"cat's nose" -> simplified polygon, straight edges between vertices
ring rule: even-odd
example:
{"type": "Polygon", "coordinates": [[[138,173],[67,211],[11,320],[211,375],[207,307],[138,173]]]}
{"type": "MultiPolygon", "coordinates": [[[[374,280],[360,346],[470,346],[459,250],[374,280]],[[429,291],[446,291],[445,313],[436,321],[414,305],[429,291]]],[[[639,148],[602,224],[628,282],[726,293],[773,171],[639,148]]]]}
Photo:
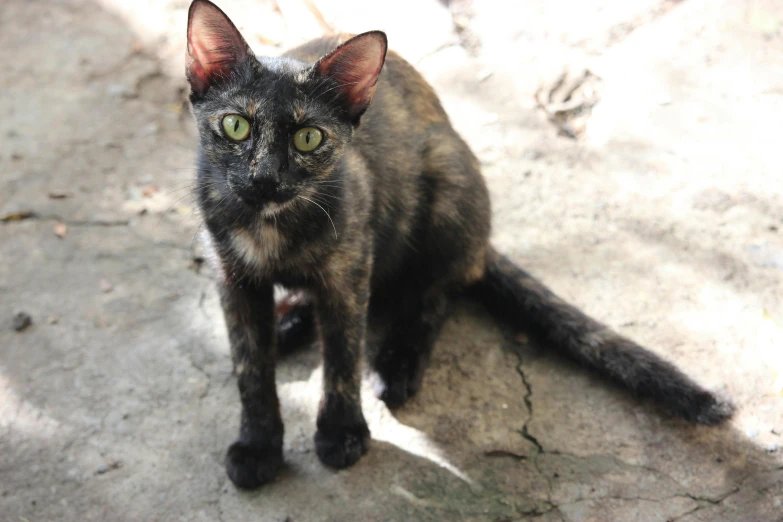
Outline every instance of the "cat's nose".
{"type": "Polygon", "coordinates": [[[256,160],[251,168],[251,182],[254,189],[261,195],[268,195],[275,192],[280,181],[279,171],[281,167],[281,163],[280,159],[274,156],[268,155],[256,160]]]}
{"type": "Polygon", "coordinates": [[[269,196],[275,193],[277,190],[279,183],[277,176],[275,176],[264,174],[258,174],[252,177],[252,184],[255,191],[261,196],[269,196]]]}

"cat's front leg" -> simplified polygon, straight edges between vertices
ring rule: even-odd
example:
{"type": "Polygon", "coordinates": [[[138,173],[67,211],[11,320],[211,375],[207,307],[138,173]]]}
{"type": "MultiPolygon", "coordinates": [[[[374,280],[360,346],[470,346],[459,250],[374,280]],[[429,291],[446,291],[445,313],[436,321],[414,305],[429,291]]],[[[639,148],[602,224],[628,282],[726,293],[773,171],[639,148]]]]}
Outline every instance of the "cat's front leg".
{"type": "Polygon", "coordinates": [[[343,468],[352,465],[367,452],[370,434],[361,409],[360,387],[361,383],[360,364],[366,329],[369,288],[369,255],[347,267],[344,260],[337,261],[340,269],[328,270],[323,287],[316,294],[316,311],[319,329],[323,345],[323,394],[318,413],[315,439],[316,453],[323,463],[334,468],[343,468]]]}
{"type": "Polygon", "coordinates": [[[239,437],[229,448],[226,457],[226,469],[231,480],[239,488],[252,489],[272,480],[282,464],[283,429],[275,383],[275,324],[273,290],[271,284],[258,284],[246,282],[240,285],[222,283],[219,288],[238,384],[242,407],[239,437]]]}

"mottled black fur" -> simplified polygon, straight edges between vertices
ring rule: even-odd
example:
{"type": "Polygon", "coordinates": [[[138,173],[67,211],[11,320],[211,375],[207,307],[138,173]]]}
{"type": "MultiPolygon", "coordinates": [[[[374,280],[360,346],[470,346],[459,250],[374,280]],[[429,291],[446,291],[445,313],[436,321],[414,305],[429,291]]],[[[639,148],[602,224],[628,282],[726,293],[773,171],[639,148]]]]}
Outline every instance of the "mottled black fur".
{"type": "Polygon", "coordinates": [[[515,328],[531,325],[554,347],[688,419],[712,425],[731,415],[731,406],[716,399],[668,363],[593,320],[560,299],[489,246],[491,212],[487,190],[474,155],[452,127],[433,90],[410,65],[386,48],[386,36],[375,31],[350,39],[337,36],[315,40],[276,59],[256,58],[229,20],[211,2],[196,0],[191,7],[188,32],[193,111],[202,137],[198,163],[199,200],[220,275],[219,285],[242,401],[241,433],[227,454],[227,472],[237,487],[254,488],[272,479],[282,461],[282,425],[274,382],[276,342],[294,343],[309,338],[314,320],[323,346],[324,388],[317,421],[316,451],[323,463],[338,468],[351,465],[367,451],[369,432],[360,407],[360,362],[365,346],[379,396],[391,406],[399,406],[418,390],[434,343],[456,297],[467,293],[477,297],[515,328]],[[305,291],[312,299],[288,312],[292,319],[275,319],[273,284],[305,291]],[[318,127],[326,138],[312,153],[298,153],[292,145],[292,134],[301,127],[318,127]],[[251,134],[245,141],[231,141],[220,128],[220,120],[227,114],[240,114],[250,122],[251,134]]]}

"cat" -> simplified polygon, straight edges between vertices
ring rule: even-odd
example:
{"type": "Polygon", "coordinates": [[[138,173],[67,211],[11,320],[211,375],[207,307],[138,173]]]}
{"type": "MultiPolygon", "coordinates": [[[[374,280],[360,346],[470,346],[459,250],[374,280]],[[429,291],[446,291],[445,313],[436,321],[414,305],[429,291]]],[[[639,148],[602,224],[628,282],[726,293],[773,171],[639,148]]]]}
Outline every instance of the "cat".
{"type": "Polygon", "coordinates": [[[360,362],[365,350],[377,394],[389,407],[399,407],[419,389],[434,343],[456,297],[475,297],[512,328],[525,327],[542,338],[543,342],[689,421],[713,426],[732,416],[733,405],[699,386],[674,366],[569,305],[490,245],[491,201],[476,158],[452,126],[434,91],[411,65],[388,49],[384,32],[318,38],[276,58],[256,58],[230,19],[209,0],[195,0],[189,8],[186,73],[191,87],[190,99],[200,138],[197,166],[198,200],[216,262],[219,295],[227,327],[242,406],[238,439],[229,447],[225,460],[228,476],[238,488],[253,489],[275,478],[283,460],[283,429],[275,383],[276,354],[317,328],[323,355],[323,393],[318,411],[315,450],[323,464],[337,469],[352,465],[367,451],[370,434],[360,406],[360,362]],[[275,316],[274,284],[303,291],[309,297],[287,307],[285,318],[275,316]]]}

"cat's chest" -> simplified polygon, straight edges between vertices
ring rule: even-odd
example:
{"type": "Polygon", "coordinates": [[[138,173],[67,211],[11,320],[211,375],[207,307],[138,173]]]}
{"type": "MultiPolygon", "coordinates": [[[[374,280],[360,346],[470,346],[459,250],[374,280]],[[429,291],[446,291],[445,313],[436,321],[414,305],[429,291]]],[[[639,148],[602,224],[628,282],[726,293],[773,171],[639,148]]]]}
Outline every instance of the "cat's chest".
{"type": "Polygon", "coordinates": [[[234,229],[228,235],[227,245],[222,249],[224,261],[233,277],[240,279],[248,275],[281,284],[290,288],[308,287],[317,276],[321,265],[313,260],[319,258],[319,249],[310,244],[292,241],[286,237],[283,231],[274,225],[265,224],[253,229],[234,229]]]}
{"type": "Polygon", "coordinates": [[[287,246],[285,237],[279,229],[273,224],[262,222],[250,228],[237,228],[230,231],[228,235],[228,246],[231,257],[249,269],[269,273],[275,270],[280,264],[287,246]]]}

